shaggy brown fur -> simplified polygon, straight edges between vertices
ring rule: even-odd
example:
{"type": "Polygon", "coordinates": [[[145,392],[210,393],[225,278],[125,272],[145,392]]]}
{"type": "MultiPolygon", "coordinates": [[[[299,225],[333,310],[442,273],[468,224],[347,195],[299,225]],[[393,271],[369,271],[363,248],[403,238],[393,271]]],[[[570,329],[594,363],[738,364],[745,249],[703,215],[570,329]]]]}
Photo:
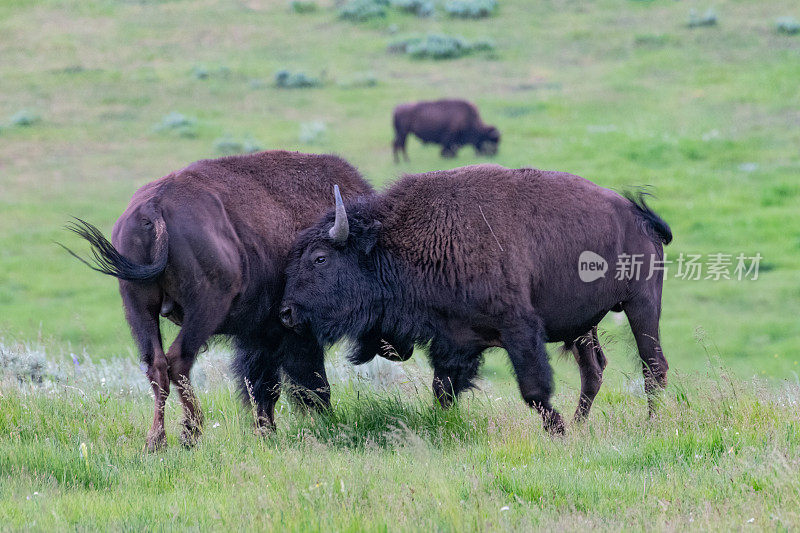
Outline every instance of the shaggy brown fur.
{"type": "Polygon", "coordinates": [[[667,363],[660,349],[658,325],[661,307],[662,272],[658,270],[647,280],[650,266],[663,257],[662,245],[672,240],[669,227],[638,198],[627,198],[572,174],[528,169],[511,170],[495,165],[481,165],[403,177],[382,194],[346,205],[350,231],[345,241],[332,239],[327,232],[333,221],[332,213],[301,235],[290,256],[285,297],[281,314],[284,323],[299,330],[309,326],[323,344],[345,335],[356,338],[376,328],[403,340],[430,344],[430,357],[434,372],[434,393],[446,407],[460,391],[472,386],[484,349],[497,345],[506,349],[515,370],[523,399],[542,414],[548,430],[563,431],[561,417],[551,408],[552,374],[543,343],[563,342],[573,349],[581,369],[583,387],[577,417],[585,416],[598,387],[605,361],[594,328],[609,310],[624,310],[629,319],[643,365],[648,394],[666,383],[667,363]],[[605,277],[589,282],[580,281],[578,265],[580,254],[587,249],[603,257],[610,267],[605,277]],[[637,279],[615,279],[616,259],[624,254],[642,254],[642,275],[637,279]]]}
{"type": "Polygon", "coordinates": [[[323,406],[330,402],[321,349],[313,338],[296,336],[280,326],[275,311],[283,290],[283,273],[289,249],[299,230],[313,223],[329,205],[332,186],[337,183],[347,199],[374,192],[353,166],[336,156],[270,151],[254,154],[199,161],[140,188],[114,226],[111,245],[97,229],[83,222],[72,228],[94,246],[97,270],[120,278],[119,285],[128,322],[141,353],[155,396],[154,420],[146,441],[150,451],[165,444],[164,407],[171,383],[176,386],[184,409],[184,442],[191,444],[199,432],[203,416],[188,378],[199,349],[215,334],[233,335],[237,350],[234,366],[245,396],[252,395],[258,406],[259,420],[267,427],[274,425],[274,405],[278,398],[279,368],[301,387],[314,391],[323,406]],[[159,312],[181,326],[179,334],[165,354],[162,347],[159,312]],[[288,353],[298,357],[286,361],[288,353]]]}
{"type": "Polygon", "coordinates": [[[402,151],[407,162],[406,139],[411,132],[425,143],[433,143],[442,145],[441,157],[454,157],[460,147],[469,144],[474,146],[476,153],[487,155],[496,155],[501,133],[496,128],[483,123],[475,105],[463,100],[440,100],[401,104],[394,109],[393,118],[395,137],[393,144],[393,154],[395,162],[399,162],[398,151],[402,151]]]}

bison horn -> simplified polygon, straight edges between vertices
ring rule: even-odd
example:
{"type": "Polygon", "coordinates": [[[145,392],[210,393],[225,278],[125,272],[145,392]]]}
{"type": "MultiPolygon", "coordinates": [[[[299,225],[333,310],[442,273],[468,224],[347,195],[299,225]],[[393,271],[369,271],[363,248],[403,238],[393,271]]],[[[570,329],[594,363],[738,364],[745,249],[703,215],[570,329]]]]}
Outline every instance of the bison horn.
{"type": "Polygon", "coordinates": [[[335,221],[333,226],[329,231],[329,237],[334,241],[332,242],[342,243],[346,241],[349,235],[349,226],[346,212],[338,185],[334,185],[335,207],[335,221]]]}

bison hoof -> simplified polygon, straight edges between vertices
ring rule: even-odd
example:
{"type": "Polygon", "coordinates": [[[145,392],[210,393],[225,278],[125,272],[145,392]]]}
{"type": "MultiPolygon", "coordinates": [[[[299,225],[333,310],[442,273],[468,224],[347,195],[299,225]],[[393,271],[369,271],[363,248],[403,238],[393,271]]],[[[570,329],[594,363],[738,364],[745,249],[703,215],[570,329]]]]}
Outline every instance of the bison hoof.
{"type": "Polygon", "coordinates": [[[276,426],[267,424],[260,424],[254,426],[254,432],[256,436],[264,438],[272,436],[276,434],[276,426]]]}
{"type": "Polygon", "coordinates": [[[185,448],[190,448],[197,444],[202,433],[202,429],[200,425],[194,424],[185,424],[180,436],[181,443],[185,448]]]}
{"type": "Polygon", "coordinates": [[[258,418],[254,425],[254,432],[257,436],[261,437],[265,437],[276,434],[276,425],[273,419],[265,417],[258,417],[258,418]]]}
{"type": "Polygon", "coordinates": [[[159,432],[154,433],[152,432],[148,433],[144,447],[144,453],[154,453],[166,447],[166,435],[163,429],[159,432]]]}
{"type": "Polygon", "coordinates": [[[558,436],[563,436],[565,433],[565,425],[561,416],[559,413],[553,410],[545,415],[544,420],[544,427],[551,435],[558,436]]]}

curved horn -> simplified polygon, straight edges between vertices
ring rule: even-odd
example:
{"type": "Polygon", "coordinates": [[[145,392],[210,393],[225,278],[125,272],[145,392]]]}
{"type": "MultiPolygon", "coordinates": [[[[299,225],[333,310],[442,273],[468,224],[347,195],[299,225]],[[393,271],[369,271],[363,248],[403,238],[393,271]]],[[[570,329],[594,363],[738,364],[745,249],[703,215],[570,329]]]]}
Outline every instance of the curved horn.
{"type": "Polygon", "coordinates": [[[346,241],[349,235],[349,226],[346,212],[338,185],[334,185],[335,207],[335,223],[329,231],[329,235],[333,242],[342,243],[346,241]]]}

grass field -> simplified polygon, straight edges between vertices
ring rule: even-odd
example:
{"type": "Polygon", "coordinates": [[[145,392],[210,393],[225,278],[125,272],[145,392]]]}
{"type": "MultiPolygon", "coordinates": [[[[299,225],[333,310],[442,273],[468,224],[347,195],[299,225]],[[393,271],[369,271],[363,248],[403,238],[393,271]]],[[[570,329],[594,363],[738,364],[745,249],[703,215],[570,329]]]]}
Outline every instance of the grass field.
{"type": "MultiPolygon", "coordinates": [[[[335,8],[322,0],[314,13],[295,13],[284,0],[200,1],[8,1],[0,2],[0,357],[0,528],[166,528],[171,526],[344,529],[478,529],[483,527],[738,528],[749,524],[776,530],[798,524],[798,390],[800,347],[800,36],[776,32],[776,18],[800,15],[795,1],[500,0],[496,15],[487,19],[421,18],[389,8],[387,17],[356,24],[337,18],[335,8]],[[432,414],[423,378],[418,393],[374,392],[369,384],[344,385],[333,392],[339,407],[331,418],[298,418],[284,409],[277,438],[260,441],[251,436],[247,410],[237,406],[226,383],[210,387],[200,400],[220,426],[208,429],[198,449],[188,452],[173,444],[162,456],[140,456],[150,405],[146,389],[119,393],[73,376],[49,386],[19,385],[10,363],[34,344],[40,360],[107,360],[109,367],[142,385],[114,280],[92,273],[53,243],[84,249],[62,226],[73,214],[109,230],[137,187],[197,159],[219,156],[224,139],[267,148],[338,153],[355,164],[379,188],[404,172],[428,171],[486,161],[464,148],[456,159],[440,160],[437,148],[409,141],[410,163],[392,164],[390,110],[399,102],[446,96],[470,98],[504,135],[496,163],[571,171],[610,188],[651,184],[657,197],[651,204],[670,224],[676,237],[667,254],[762,254],[758,280],[678,280],[672,264],[664,288],[662,339],[672,379],[660,420],[647,424],[635,377],[640,375],[627,325],[612,316],[601,323],[610,363],[592,420],[562,440],[550,440],[517,399],[503,352],[488,356],[485,390],[450,414],[432,414]],[[387,53],[387,45],[410,34],[445,34],[494,42],[494,50],[443,62],[387,53]],[[305,89],[276,89],[272,79],[282,69],[319,78],[323,86],[305,89]],[[715,26],[688,28],[690,9],[702,14],[711,6],[719,19],[715,26]]],[[[555,358],[559,409],[573,410],[578,380],[573,364],[555,358]]]]}
{"type": "MultiPolygon", "coordinates": [[[[253,435],[251,414],[240,406],[230,381],[219,370],[224,357],[202,367],[207,428],[201,443],[189,452],[177,443],[177,406],[168,405],[170,446],[160,454],[141,454],[143,431],[151,416],[151,400],[138,378],[125,383],[130,367],[65,364],[60,385],[47,383],[31,393],[28,386],[5,380],[0,415],[0,529],[95,529],[108,530],[221,529],[329,531],[553,529],[558,530],[736,530],[751,526],[764,530],[788,531],[800,524],[800,421],[797,416],[800,386],[776,388],[762,383],[742,383],[725,373],[713,379],[682,376],[679,394],[666,397],[659,418],[647,421],[645,399],[639,394],[617,391],[604,394],[589,424],[573,427],[566,437],[553,439],[541,431],[541,422],[515,396],[489,383],[447,413],[435,408],[427,390],[430,376],[422,370],[370,382],[338,380],[334,414],[314,417],[293,413],[288,402],[280,404],[277,435],[264,439],[253,435]]],[[[573,386],[556,397],[558,407],[573,408],[578,393],[573,386]]]]}

